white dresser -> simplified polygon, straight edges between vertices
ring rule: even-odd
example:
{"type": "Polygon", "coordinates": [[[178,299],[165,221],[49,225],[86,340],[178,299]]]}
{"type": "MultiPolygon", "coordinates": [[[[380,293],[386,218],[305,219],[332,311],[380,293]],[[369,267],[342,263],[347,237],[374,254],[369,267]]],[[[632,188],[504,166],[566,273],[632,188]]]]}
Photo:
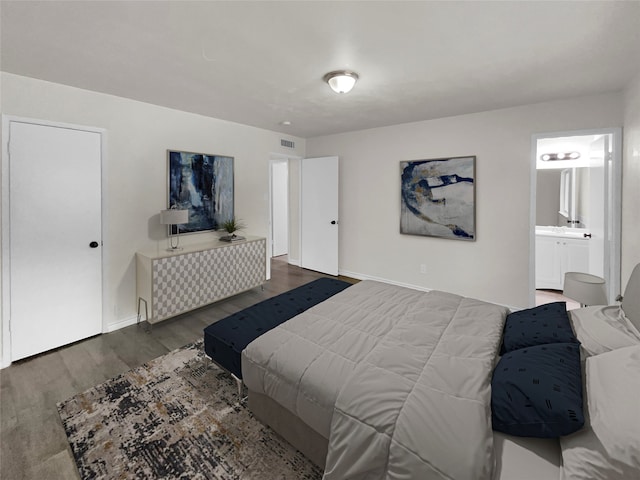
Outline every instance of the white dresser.
{"type": "Polygon", "coordinates": [[[141,251],[136,254],[138,310],[140,314],[141,303],[145,303],[148,323],[155,323],[262,285],[266,279],[266,238],[247,236],[245,240],[228,243],[216,240],[201,244],[185,246],[183,250],[176,253],[163,250],[141,251]]]}

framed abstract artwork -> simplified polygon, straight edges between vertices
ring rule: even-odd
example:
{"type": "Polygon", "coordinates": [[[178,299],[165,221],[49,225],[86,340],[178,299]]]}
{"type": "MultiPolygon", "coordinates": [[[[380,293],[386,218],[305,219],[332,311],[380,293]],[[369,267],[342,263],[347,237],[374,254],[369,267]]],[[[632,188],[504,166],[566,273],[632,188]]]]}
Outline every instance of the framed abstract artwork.
{"type": "Polygon", "coordinates": [[[469,241],[475,241],[475,156],[468,156],[425,160],[407,161],[400,162],[401,178],[401,198],[400,233],[404,234],[430,236],[469,241]]]}
{"type": "Polygon", "coordinates": [[[233,157],[180,151],[168,150],[168,208],[189,209],[189,223],[180,225],[171,225],[170,234],[182,233],[194,233],[221,229],[221,224],[234,217],[234,161],[233,157]]]}

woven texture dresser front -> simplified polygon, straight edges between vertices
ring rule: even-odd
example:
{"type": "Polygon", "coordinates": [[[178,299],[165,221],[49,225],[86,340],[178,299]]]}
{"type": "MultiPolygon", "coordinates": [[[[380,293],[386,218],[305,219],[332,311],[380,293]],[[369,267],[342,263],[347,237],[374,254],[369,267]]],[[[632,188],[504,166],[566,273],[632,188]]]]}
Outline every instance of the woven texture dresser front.
{"type": "Polygon", "coordinates": [[[266,280],[266,240],[261,238],[256,240],[239,242],[204,250],[189,252],[171,256],[151,259],[151,318],[148,319],[151,324],[260,286],[266,280]]]}

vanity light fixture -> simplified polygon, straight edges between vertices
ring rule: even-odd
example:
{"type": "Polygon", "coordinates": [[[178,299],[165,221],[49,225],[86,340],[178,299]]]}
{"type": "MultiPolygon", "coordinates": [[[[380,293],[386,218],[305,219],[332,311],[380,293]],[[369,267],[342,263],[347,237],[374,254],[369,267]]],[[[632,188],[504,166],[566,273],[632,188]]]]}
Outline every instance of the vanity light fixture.
{"type": "Polygon", "coordinates": [[[540,156],[540,160],[545,161],[570,160],[580,159],[580,153],[576,151],[571,152],[549,153],[543,154],[540,156]]]}
{"type": "Polygon", "coordinates": [[[347,70],[336,70],[328,73],[324,75],[323,80],[328,83],[332,90],[337,93],[348,93],[352,89],[359,77],[357,73],[347,70]]]}

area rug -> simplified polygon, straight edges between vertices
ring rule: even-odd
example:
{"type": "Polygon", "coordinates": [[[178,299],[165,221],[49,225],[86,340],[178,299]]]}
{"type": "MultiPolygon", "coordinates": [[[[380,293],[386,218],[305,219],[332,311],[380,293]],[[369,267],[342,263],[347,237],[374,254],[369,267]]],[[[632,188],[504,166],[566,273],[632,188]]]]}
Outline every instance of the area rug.
{"type": "Polygon", "coordinates": [[[253,417],[243,402],[239,402],[236,384],[230,376],[212,363],[204,354],[200,341],[174,351],[58,404],[58,410],[82,479],[310,479],[321,479],[322,471],[276,434],[253,417]]]}

